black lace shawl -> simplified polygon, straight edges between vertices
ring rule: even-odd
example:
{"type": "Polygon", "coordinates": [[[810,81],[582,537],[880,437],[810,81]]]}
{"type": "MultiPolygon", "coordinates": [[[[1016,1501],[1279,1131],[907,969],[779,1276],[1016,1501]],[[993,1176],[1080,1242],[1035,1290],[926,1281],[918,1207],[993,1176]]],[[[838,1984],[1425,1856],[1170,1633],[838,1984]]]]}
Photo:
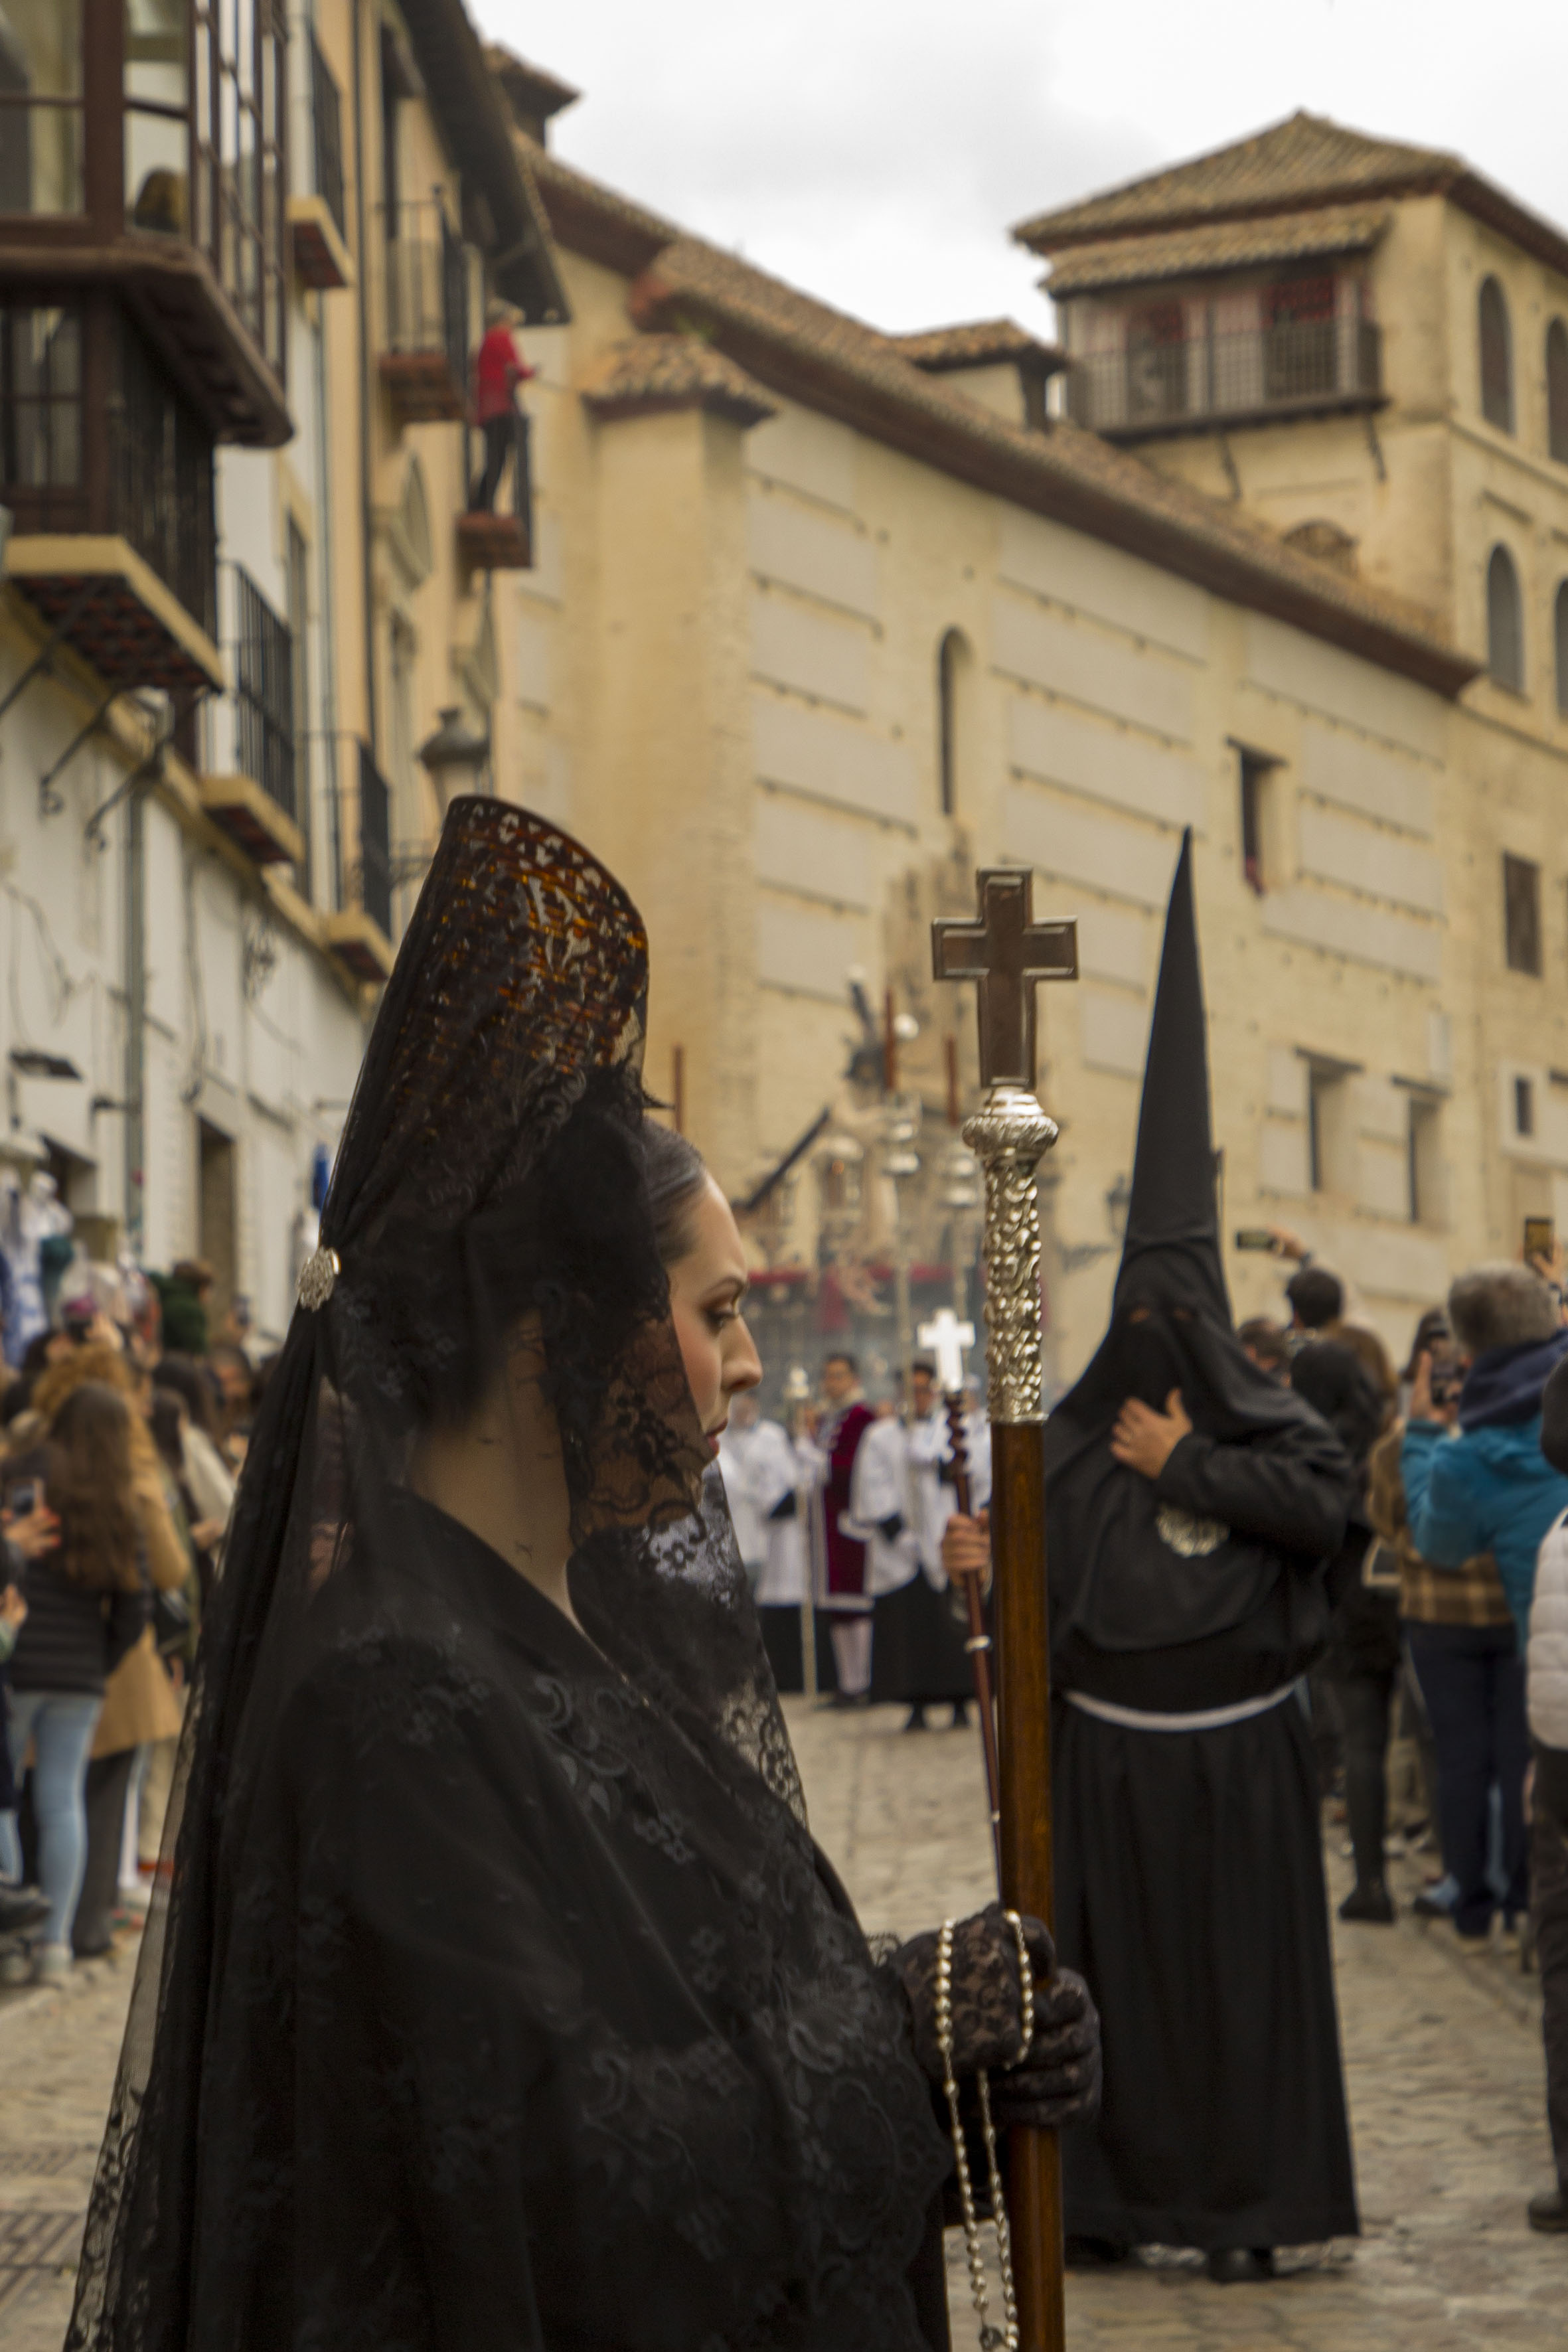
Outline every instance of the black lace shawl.
{"type": "Polygon", "coordinates": [[[668,1311],[637,1148],[646,944],[635,909],[577,844],[514,808],[457,803],[377,1021],[322,1224],[342,1267],[328,1302],[297,1314],[251,1446],[223,1577],[205,1622],[158,1892],[148,1924],[68,2339],[73,2352],[723,2352],[746,2347],[911,2352],[943,2336],[916,2289],[945,2159],[899,1983],[878,1964],[807,1829],[796,1772],[716,1475],[709,1477],[668,1311]],[[404,1478],[412,1436],[431,1412],[472,1391],[492,1338],[525,1310],[541,1314],[574,1509],[573,1596],[584,1633],[468,1531],[410,1493],[404,1478]]]}

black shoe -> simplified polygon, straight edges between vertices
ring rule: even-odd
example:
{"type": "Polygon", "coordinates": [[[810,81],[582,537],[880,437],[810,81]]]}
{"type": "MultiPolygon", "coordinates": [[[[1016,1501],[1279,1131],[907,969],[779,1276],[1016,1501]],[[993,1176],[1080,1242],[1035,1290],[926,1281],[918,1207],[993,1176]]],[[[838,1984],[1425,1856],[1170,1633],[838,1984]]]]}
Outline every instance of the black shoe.
{"type": "Polygon", "coordinates": [[[1531,2229],[1547,2233],[1568,2233],[1568,2192],[1560,2185],[1556,2189],[1540,2194],[1530,2201],[1528,2209],[1528,2221],[1531,2229]]]}
{"type": "Polygon", "coordinates": [[[1070,2270],[1095,2270],[1116,2266],[1129,2261],[1131,2250],[1128,2244],[1110,2239],[1089,2235],[1068,2233],[1066,2238],[1064,2251],[1066,2267],[1070,2270]]]}
{"type": "Polygon", "coordinates": [[[952,1720],[952,1727],[955,1729],[969,1727],[969,1718],[967,1704],[963,1700],[953,1703],[952,1720]]]}
{"type": "Polygon", "coordinates": [[[24,1935],[44,1923],[49,1917],[51,1900],[34,1886],[0,1885],[0,1936],[24,1935]]]}
{"type": "Polygon", "coordinates": [[[1453,1905],[1436,1898],[1432,1890],[1425,1890],[1414,1898],[1410,1908],[1415,1916],[1427,1919],[1452,1919],[1453,1905]]]}
{"type": "Polygon", "coordinates": [[[916,1702],[911,1707],[908,1718],[902,1727],[905,1733],[923,1732],[929,1728],[923,1705],[916,1702]]]}
{"type": "Polygon", "coordinates": [[[1274,2269],[1272,2249],[1229,2248],[1215,2250],[1207,2255],[1206,2269],[1208,2277],[1213,2283],[1223,2284],[1256,2282],[1272,2278],[1274,2269]]]}
{"type": "Polygon", "coordinates": [[[1385,1884],[1381,1879],[1368,1882],[1358,1882],[1338,1908],[1341,1920],[1388,1925],[1395,1923],[1395,1908],[1385,1884]]]}

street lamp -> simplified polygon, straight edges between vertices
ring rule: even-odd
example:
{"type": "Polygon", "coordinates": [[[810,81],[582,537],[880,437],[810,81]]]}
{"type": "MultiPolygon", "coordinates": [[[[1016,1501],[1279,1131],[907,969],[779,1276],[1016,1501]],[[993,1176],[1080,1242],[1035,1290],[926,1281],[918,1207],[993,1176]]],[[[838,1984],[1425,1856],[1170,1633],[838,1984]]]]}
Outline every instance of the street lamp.
{"type": "Polygon", "coordinates": [[[480,734],[468,728],[459,706],[448,706],[439,709],[437,729],[417,751],[416,756],[435,784],[443,810],[454,794],[477,792],[489,764],[491,746],[488,732],[480,734]]]}

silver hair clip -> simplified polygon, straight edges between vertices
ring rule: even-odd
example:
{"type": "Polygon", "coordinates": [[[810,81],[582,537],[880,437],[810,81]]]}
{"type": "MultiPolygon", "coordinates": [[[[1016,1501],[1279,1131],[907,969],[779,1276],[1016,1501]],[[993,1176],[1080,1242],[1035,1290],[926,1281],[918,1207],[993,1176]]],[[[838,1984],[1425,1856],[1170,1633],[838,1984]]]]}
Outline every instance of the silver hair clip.
{"type": "Polygon", "coordinates": [[[342,1266],[337,1251],[320,1245],[305,1261],[300,1269],[297,1286],[299,1301],[303,1307],[313,1312],[325,1306],[332,1295],[342,1266]]]}

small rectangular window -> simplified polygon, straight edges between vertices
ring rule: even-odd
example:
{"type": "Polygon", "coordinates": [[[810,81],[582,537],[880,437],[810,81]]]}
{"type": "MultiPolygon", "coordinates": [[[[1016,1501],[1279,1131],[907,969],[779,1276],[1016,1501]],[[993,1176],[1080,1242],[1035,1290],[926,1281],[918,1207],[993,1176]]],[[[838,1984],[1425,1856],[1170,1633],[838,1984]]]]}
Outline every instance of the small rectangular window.
{"type": "Polygon", "coordinates": [[[1348,1130],[1349,1087],[1347,1072],[1342,1066],[1312,1063],[1308,1069],[1308,1133],[1310,1181],[1312,1192],[1346,1192],[1350,1190],[1350,1136],[1348,1130]]]}
{"type": "Polygon", "coordinates": [[[1245,880],[1258,895],[1263,896],[1268,886],[1265,861],[1265,798],[1268,778],[1278,763],[1268,757],[1241,747],[1239,753],[1240,823],[1241,857],[1245,880]]]}
{"type": "Polygon", "coordinates": [[[1509,969],[1539,978],[1542,970],[1539,866],[1535,862],[1504,854],[1503,867],[1506,963],[1509,969]]]}
{"type": "Polygon", "coordinates": [[[1408,1191],[1407,1214],[1410,1223],[1433,1225],[1441,1222],[1441,1174],[1439,1154],[1439,1107],[1436,1101],[1413,1093],[1408,1102],[1407,1160],[1408,1191]]]}
{"type": "Polygon", "coordinates": [[[1535,1108],[1533,1081],[1528,1076],[1516,1076],[1513,1082],[1514,1122],[1516,1135],[1524,1138],[1533,1137],[1535,1130],[1535,1108]]]}

